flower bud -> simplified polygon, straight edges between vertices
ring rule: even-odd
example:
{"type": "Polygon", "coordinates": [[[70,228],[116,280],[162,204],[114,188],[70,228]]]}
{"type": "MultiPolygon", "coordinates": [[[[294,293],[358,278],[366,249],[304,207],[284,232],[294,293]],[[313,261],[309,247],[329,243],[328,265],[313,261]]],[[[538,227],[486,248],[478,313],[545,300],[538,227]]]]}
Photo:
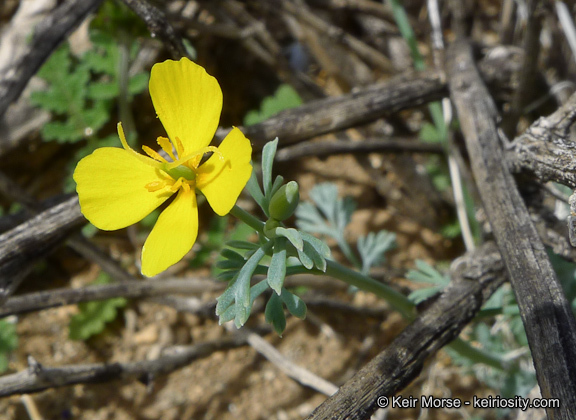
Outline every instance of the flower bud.
{"type": "Polygon", "coordinates": [[[270,201],[269,210],[270,217],[276,220],[282,221],[290,217],[294,212],[299,202],[299,188],[298,183],[294,181],[290,181],[290,182],[280,187],[276,193],[275,193],[270,201]]]}

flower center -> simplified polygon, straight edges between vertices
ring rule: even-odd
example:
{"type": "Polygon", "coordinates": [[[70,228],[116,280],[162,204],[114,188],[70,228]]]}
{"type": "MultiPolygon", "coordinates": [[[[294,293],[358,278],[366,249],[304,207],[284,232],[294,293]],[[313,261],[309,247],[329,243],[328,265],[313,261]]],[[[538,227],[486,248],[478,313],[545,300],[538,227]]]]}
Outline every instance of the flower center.
{"type": "MultiPolygon", "coordinates": [[[[196,151],[192,153],[186,154],[181,140],[177,137],[172,141],[165,137],[158,137],[158,143],[164,151],[173,160],[169,163],[163,156],[149,147],[144,145],[143,150],[148,156],[160,164],[160,166],[152,165],[160,172],[157,180],[151,182],[143,186],[150,192],[155,192],[168,187],[171,191],[176,192],[181,188],[186,192],[195,189],[196,169],[197,169],[204,155],[209,152],[215,153],[221,161],[225,159],[222,154],[215,146],[208,146],[196,151]],[[176,156],[174,153],[174,148],[176,151],[176,156]]],[[[131,149],[126,140],[124,132],[120,122],[117,126],[119,136],[124,149],[132,153],[146,164],[150,165],[148,160],[131,149]]]]}

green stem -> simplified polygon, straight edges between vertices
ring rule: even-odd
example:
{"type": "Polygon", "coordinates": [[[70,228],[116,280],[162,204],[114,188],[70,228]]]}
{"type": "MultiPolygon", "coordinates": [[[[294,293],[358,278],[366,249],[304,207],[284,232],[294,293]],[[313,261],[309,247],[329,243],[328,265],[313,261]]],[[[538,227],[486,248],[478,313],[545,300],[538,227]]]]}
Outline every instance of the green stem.
{"type": "Polygon", "coordinates": [[[242,221],[263,235],[264,222],[263,222],[254,216],[242,209],[235,204],[230,213],[230,214],[242,221]]]}
{"type": "MultiPolygon", "coordinates": [[[[405,296],[386,285],[364,275],[358,272],[345,267],[334,261],[327,260],[327,268],[325,274],[341,280],[364,291],[371,292],[384,299],[407,319],[410,320],[414,319],[414,304],[405,296]]],[[[474,347],[457,337],[452,343],[447,346],[459,354],[477,363],[482,363],[503,371],[505,367],[501,358],[495,355],[474,347]]]]}
{"type": "Polygon", "coordinates": [[[482,363],[497,369],[500,370],[506,370],[505,364],[501,357],[497,355],[489,353],[478,348],[472,346],[467,342],[458,337],[447,346],[461,355],[477,363],[482,363]]]}
{"type": "Polygon", "coordinates": [[[345,267],[334,261],[327,260],[326,275],[339,279],[362,290],[371,292],[384,299],[407,319],[413,319],[414,315],[414,304],[406,297],[388,286],[358,272],[345,267]]]}

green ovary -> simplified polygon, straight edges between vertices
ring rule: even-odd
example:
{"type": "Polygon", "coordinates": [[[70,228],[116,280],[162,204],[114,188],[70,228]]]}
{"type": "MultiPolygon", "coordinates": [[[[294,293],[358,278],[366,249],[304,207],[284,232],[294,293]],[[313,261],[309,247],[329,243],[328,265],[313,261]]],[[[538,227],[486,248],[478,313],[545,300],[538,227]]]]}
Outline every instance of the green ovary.
{"type": "Polygon", "coordinates": [[[171,169],[166,168],[165,170],[173,179],[178,180],[179,178],[183,178],[189,181],[194,181],[196,177],[196,173],[193,170],[186,166],[182,165],[181,165],[171,169]]]}

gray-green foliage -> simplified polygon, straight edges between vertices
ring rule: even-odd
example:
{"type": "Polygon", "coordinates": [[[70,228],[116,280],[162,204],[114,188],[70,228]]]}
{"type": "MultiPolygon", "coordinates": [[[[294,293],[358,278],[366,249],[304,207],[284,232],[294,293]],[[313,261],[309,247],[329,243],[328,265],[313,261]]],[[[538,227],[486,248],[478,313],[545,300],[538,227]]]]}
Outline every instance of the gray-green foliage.
{"type": "Polygon", "coordinates": [[[335,184],[325,184],[315,187],[310,193],[313,203],[301,203],[296,210],[298,230],[284,225],[283,220],[291,214],[298,199],[297,186],[293,181],[284,186],[282,176],[272,177],[273,162],[278,142],[276,140],[264,146],[262,154],[262,189],[254,171],[247,185],[248,190],[267,218],[265,222],[261,221],[237,208],[232,211],[241,212],[240,217],[248,223],[257,231],[259,240],[257,244],[245,241],[230,241],[221,254],[221,260],[217,263],[220,278],[229,282],[228,288],[218,299],[216,311],[221,323],[233,320],[238,328],[247,321],[256,297],[268,291],[270,295],[265,309],[266,321],[271,323],[278,334],[282,334],[286,325],[284,307],[294,316],[304,319],[307,307],[300,298],[283,286],[286,275],[308,272],[326,273],[330,250],[326,243],[313,234],[329,236],[337,239],[339,245],[345,249],[355,265],[367,273],[372,266],[381,262],[385,253],[394,246],[394,235],[385,231],[370,234],[359,239],[358,246],[359,260],[354,255],[345,238],[344,232],[356,206],[352,199],[340,199],[335,184]],[[256,274],[266,275],[266,279],[252,286],[251,279],[256,274]]]}
{"type": "Polygon", "coordinates": [[[441,291],[450,283],[450,278],[447,276],[442,274],[433,267],[421,260],[416,260],[416,268],[409,271],[406,276],[408,279],[418,283],[432,285],[429,287],[418,289],[413,292],[408,296],[416,305],[441,291]]]}
{"type": "MultiPolygon", "coordinates": [[[[285,275],[312,270],[322,272],[326,271],[326,260],[331,255],[328,246],[313,236],[285,226],[282,221],[270,217],[270,204],[274,196],[283,186],[283,177],[272,178],[272,165],[277,146],[277,139],[264,147],[262,154],[262,178],[263,188],[261,188],[254,172],[246,187],[269,220],[264,223],[254,218],[254,225],[258,231],[259,243],[255,244],[245,241],[233,241],[227,244],[227,248],[222,251],[220,260],[217,265],[220,270],[219,278],[230,281],[228,288],[218,299],[216,311],[221,323],[233,320],[238,328],[248,320],[255,299],[270,288],[271,294],[266,307],[266,320],[271,323],[278,334],[282,334],[286,325],[284,307],[294,316],[305,318],[306,306],[302,300],[284,287],[285,275]],[[256,285],[251,285],[251,280],[254,274],[266,274],[267,278],[256,285]]],[[[287,201],[288,206],[293,205],[287,201]]]]}
{"type": "Polygon", "coordinates": [[[337,186],[332,183],[323,183],[315,186],[310,192],[310,202],[302,202],[296,212],[297,219],[296,224],[300,230],[313,234],[321,235],[335,239],[339,247],[350,262],[364,274],[368,274],[370,268],[375,266],[384,261],[384,254],[395,247],[395,235],[385,230],[377,232],[371,232],[367,235],[359,237],[357,247],[359,258],[355,255],[346,237],[346,229],[356,208],[356,202],[349,197],[339,198],[337,186]]]}

